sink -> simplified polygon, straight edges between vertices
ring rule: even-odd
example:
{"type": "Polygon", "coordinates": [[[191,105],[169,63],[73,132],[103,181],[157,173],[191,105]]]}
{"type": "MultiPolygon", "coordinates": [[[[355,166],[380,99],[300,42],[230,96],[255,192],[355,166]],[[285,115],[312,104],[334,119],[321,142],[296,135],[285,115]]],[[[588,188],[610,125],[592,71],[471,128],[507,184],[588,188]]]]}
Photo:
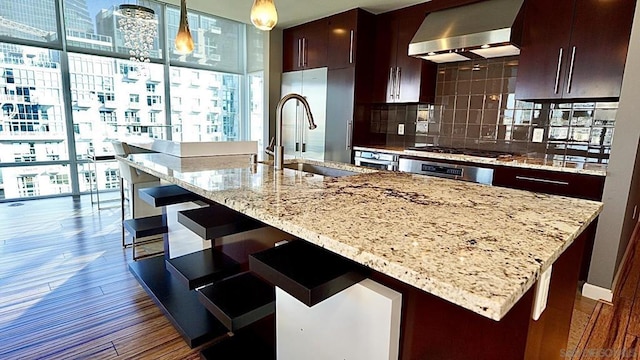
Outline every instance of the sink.
{"type": "Polygon", "coordinates": [[[319,175],[331,177],[338,177],[349,176],[359,174],[358,172],[349,171],[347,170],[339,169],[318,165],[306,163],[291,163],[289,164],[284,164],[283,167],[286,168],[319,175]]]}

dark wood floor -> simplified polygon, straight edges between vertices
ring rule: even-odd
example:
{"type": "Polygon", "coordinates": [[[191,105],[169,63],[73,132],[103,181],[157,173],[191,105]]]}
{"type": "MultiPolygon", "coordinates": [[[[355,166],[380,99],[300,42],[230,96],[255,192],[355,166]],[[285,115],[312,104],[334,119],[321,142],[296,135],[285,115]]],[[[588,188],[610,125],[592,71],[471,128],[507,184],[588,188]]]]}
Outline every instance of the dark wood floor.
{"type": "Polygon", "coordinates": [[[91,206],[88,196],[79,201],[63,198],[0,204],[0,359],[78,359],[82,358],[189,359],[199,358],[198,349],[190,349],[130,274],[127,265],[131,258],[131,249],[122,250],[119,223],[119,208],[98,210],[91,206]]]}
{"type": "MultiPolygon", "coordinates": [[[[69,197],[16,203],[0,203],[0,359],[98,359],[102,358],[163,359],[196,359],[200,349],[190,349],[138,284],[128,270],[127,264],[131,261],[131,249],[122,249],[120,242],[119,208],[98,210],[85,196],[79,202],[69,197]]],[[[632,254],[633,265],[629,267],[613,305],[595,302],[578,296],[572,322],[572,334],[568,350],[577,347],[577,359],[613,358],[618,359],[637,359],[640,352],[640,294],[637,290],[640,277],[640,250],[632,254]],[[589,357],[591,351],[602,350],[635,349],[635,357],[589,357]]]]}

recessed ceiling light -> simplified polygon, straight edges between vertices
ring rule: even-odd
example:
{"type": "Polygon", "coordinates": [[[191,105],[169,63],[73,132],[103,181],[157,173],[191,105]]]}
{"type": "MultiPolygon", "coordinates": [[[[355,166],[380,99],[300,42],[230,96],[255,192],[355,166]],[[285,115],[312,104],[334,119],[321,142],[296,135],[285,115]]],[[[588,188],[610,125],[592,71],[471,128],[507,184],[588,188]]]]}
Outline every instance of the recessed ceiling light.
{"type": "Polygon", "coordinates": [[[482,49],[486,49],[490,48],[490,45],[489,44],[485,44],[481,46],[482,49]]]}

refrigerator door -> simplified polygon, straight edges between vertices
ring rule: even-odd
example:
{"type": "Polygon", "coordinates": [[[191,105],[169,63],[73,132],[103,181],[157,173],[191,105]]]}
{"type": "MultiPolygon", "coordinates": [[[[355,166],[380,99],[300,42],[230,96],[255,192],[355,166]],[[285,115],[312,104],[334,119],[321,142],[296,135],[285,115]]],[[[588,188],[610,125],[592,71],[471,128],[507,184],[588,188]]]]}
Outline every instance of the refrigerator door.
{"type": "Polygon", "coordinates": [[[327,87],[327,67],[303,71],[303,77],[302,94],[307,100],[310,106],[317,128],[313,130],[309,129],[308,122],[302,106],[300,106],[298,115],[302,132],[302,157],[319,160],[324,160],[325,143],[326,121],[327,87]]]}
{"type": "MultiPolygon", "coordinates": [[[[298,119],[298,108],[300,108],[298,101],[290,100],[284,106],[282,116],[283,116],[282,141],[284,148],[284,154],[290,156],[301,157],[301,146],[302,142],[301,135],[300,123],[298,119]]],[[[296,93],[302,95],[303,89],[302,85],[303,81],[303,71],[296,71],[282,73],[281,97],[290,93],[296,93]]]]}
{"type": "Polygon", "coordinates": [[[329,84],[327,95],[328,103],[332,105],[327,108],[326,126],[327,128],[325,142],[325,160],[338,162],[351,163],[352,155],[352,146],[354,103],[354,90],[355,68],[347,68],[330,70],[328,74],[329,84]]]}
{"type": "Polygon", "coordinates": [[[309,130],[309,124],[303,107],[298,101],[292,100],[287,102],[283,108],[283,145],[285,149],[285,155],[320,160],[324,160],[326,120],[327,86],[327,67],[308,70],[282,73],[281,97],[290,93],[296,93],[305,97],[309,103],[317,128],[313,130],[309,130]]]}

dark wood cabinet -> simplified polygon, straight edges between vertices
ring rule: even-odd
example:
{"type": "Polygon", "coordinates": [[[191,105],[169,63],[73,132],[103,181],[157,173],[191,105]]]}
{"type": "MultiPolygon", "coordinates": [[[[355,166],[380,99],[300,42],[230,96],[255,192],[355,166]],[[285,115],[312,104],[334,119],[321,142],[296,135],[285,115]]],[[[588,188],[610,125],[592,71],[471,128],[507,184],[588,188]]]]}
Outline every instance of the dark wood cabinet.
{"type": "Polygon", "coordinates": [[[283,72],[323,67],[327,65],[328,31],[328,23],[326,18],[325,18],[294,27],[285,29],[283,33],[283,72]]]}
{"type": "Polygon", "coordinates": [[[493,181],[493,185],[550,194],[566,196],[598,201],[601,200],[603,191],[605,178],[604,176],[532,169],[503,166],[495,168],[493,181]]]}
{"type": "Polygon", "coordinates": [[[328,18],[328,45],[330,48],[330,53],[327,57],[327,65],[329,70],[355,66],[357,51],[358,19],[359,12],[364,11],[359,9],[354,9],[343,13],[337,14],[328,18]]]}
{"type": "Polygon", "coordinates": [[[437,68],[436,64],[418,58],[407,56],[409,44],[425,17],[427,8],[424,3],[414,6],[382,14],[377,17],[375,34],[376,38],[374,98],[374,102],[433,102],[435,93],[435,81],[437,68]]]}
{"type": "Polygon", "coordinates": [[[517,99],[566,99],[611,98],[619,97],[636,0],[613,0],[609,1],[591,0],[556,1],[552,0],[528,0],[525,4],[524,30],[519,65],[516,92],[517,99]]]}

